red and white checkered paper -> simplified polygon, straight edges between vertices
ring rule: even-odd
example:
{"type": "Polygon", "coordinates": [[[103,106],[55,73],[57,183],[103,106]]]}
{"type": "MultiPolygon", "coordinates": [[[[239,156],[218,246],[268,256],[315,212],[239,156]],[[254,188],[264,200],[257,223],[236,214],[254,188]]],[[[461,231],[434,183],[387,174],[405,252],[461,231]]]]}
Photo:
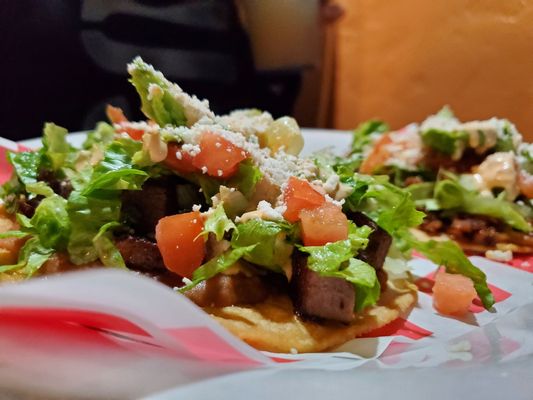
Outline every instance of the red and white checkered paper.
{"type": "MultiPolygon", "coordinates": [[[[402,368],[481,362],[497,357],[505,361],[533,352],[533,337],[528,333],[532,323],[523,319],[533,308],[533,258],[515,259],[507,265],[472,256],[473,263],[485,272],[497,302],[493,310],[485,311],[478,300],[473,301],[470,313],[463,318],[442,317],[432,307],[431,287],[436,266],[423,258],[415,258],[410,264],[420,290],[418,304],[406,319],[399,319],[327,353],[307,354],[275,354],[257,351],[231,335],[185,297],[150,279],[122,270],[98,269],[31,280],[20,284],[0,286],[0,385],[32,387],[69,394],[91,386],[90,395],[137,395],[232,372],[262,367],[279,368],[349,369],[364,365],[379,368],[402,368]],[[29,373],[32,377],[31,383],[26,379],[29,373]]],[[[7,180],[10,173],[2,152],[19,149],[17,144],[3,140],[0,144],[0,182],[7,180]]]]}

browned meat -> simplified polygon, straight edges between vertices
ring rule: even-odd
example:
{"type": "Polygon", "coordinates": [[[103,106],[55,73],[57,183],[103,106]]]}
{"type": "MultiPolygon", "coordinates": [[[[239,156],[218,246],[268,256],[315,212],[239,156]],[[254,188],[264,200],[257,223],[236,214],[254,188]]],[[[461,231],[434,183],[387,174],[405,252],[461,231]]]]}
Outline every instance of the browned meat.
{"type": "Polygon", "coordinates": [[[369,237],[369,242],[366,248],[358,252],[357,258],[367,263],[372,266],[377,270],[380,270],[383,266],[386,257],[392,242],[392,238],[386,231],[381,228],[371,219],[361,212],[356,212],[352,213],[348,213],[346,216],[358,226],[366,225],[371,227],[373,230],[369,237]]]}
{"type": "Polygon", "coordinates": [[[201,283],[184,294],[200,307],[222,307],[234,305],[249,304],[259,303],[267,298],[271,292],[271,285],[265,277],[255,276],[248,276],[240,273],[233,275],[226,275],[220,274],[201,283]]]}
{"type": "Polygon", "coordinates": [[[477,154],[474,149],[469,148],[465,150],[460,160],[453,160],[450,156],[435,150],[429,149],[425,154],[422,164],[425,168],[434,171],[441,169],[457,173],[462,173],[471,172],[472,168],[478,165],[486,158],[486,154],[477,154]]]}
{"type": "Polygon", "coordinates": [[[166,272],[167,270],[164,265],[162,257],[156,244],[145,239],[131,236],[118,239],[115,243],[125,262],[126,266],[130,269],[138,271],[155,273],[160,272],[166,272]]]}
{"type": "Polygon", "coordinates": [[[193,205],[198,204],[203,205],[205,201],[197,186],[175,176],[156,179],[150,179],[146,181],[140,191],[124,191],[122,194],[122,213],[127,225],[131,227],[137,235],[144,236],[153,237],[157,223],[162,218],[166,216],[191,211],[193,205]]]}
{"type": "Polygon", "coordinates": [[[381,293],[382,292],[386,291],[388,278],[387,272],[383,269],[379,269],[381,270],[376,271],[377,278],[380,284],[381,293]]]}
{"type": "Polygon", "coordinates": [[[446,234],[461,244],[466,250],[478,253],[482,253],[488,249],[493,248],[498,244],[509,243],[519,247],[514,251],[521,253],[530,252],[533,248],[533,234],[527,234],[516,231],[505,225],[500,221],[489,217],[477,215],[469,215],[459,214],[450,219],[440,213],[430,212],[423,223],[418,228],[431,235],[446,234]]]}
{"type": "Polygon", "coordinates": [[[422,224],[418,227],[422,230],[430,234],[435,235],[439,234],[441,232],[444,225],[441,219],[440,219],[432,213],[427,213],[422,224]]]}
{"type": "Polygon", "coordinates": [[[47,170],[40,170],[37,180],[46,182],[55,193],[65,198],[68,198],[73,189],[71,182],[67,179],[61,179],[57,178],[53,171],[47,170]]]}
{"type": "Polygon", "coordinates": [[[293,262],[293,274],[291,282],[293,295],[293,302],[297,313],[304,317],[327,319],[347,323],[351,322],[354,316],[355,298],[355,289],[353,285],[345,280],[340,278],[326,277],[321,276],[307,267],[307,257],[301,254],[294,255],[293,262]]]}

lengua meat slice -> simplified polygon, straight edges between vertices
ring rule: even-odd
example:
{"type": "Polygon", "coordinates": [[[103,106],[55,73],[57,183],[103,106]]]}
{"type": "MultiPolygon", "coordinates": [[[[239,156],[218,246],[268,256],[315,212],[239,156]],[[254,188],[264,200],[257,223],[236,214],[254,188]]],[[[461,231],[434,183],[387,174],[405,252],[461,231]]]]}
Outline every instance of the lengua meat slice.
{"type": "Polygon", "coordinates": [[[156,179],[150,179],[145,182],[141,190],[130,190],[122,192],[122,212],[123,218],[127,221],[127,225],[132,227],[137,235],[152,237],[155,231],[155,227],[160,219],[166,216],[191,211],[194,204],[204,205],[205,201],[197,186],[176,176],[169,176],[156,179]]]}
{"type": "Polygon", "coordinates": [[[371,219],[361,212],[353,212],[347,213],[347,217],[358,226],[366,225],[371,227],[373,231],[370,235],[368,244],[366,248],[358,252],[357,258],[369,264],[377,270],[383,269],[382,268],[392,242],[392,238],[386,231],[381,228],[371,219]]]}
{"type": "Polygon", "coordinates": [[[291,282],[293,301],[296,312],[303,317],[319,318],[337,321],[347,323],[351,322],[354,316],[355,298],[355,289],[353,285],[342,278],[324,277],[313,271],[307,267],[307,256],[299,253],[293,257],[293,274],[291,282]]]}
{"type": "Polygon", "coordinates": [[[142,238],[131,236],[117,239],[115,245],[120,253],[127,267],[132,270],[149,273],[160,273],[167,272],[161,255],[156,243],[154,243],[142,238]]]}

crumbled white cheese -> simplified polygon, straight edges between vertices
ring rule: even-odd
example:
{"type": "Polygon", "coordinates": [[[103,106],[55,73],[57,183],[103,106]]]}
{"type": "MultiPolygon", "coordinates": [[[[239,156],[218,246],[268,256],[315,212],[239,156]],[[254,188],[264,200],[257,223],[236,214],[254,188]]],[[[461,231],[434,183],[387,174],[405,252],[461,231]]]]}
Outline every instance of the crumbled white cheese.
{"type": "Polygon", "coordinates": [[[283,217],[281,213],[274,208],[272,206],[270,203],[264,200],[261,200],[258,204],[257,209],[262,215],[264,220],[278,221],[283,220],[283,217]]]}
{"type": "Polygon", "coordinates": [[[192,283],[193,282],[189,279],[185,277],[184,278],[183,276],[182,281],[185,285],[188,285],[192,283]]]}
{"type": "Polygon", "coordinates": [[[182,160],[182,155],[181,151],[177,151],[175,155],[178,160],[182,160]]]}
{"type": "Polygon", "coordinates": [[[273,120],[272,116],[267,112],[260,112],[256,110],[236,110],[227,115],[221,116],[216,118],[216,122],[218,123],[226,129],[239,132],[246,136],[256,135],[265,132],[273,120]]]}
{"type": "Polygon", "coordinates": [[[201,151],[201,149],[199,145],[195,145],[186,143],[182,145],[182,150],[186,152],[192,157],[194,157],[198,155],[201,151]]]}
{"type": "Polygon", "coordinates": [[[513,259],[513,255],[512,251],[508,250],[504,251],[498,250],[488,250],[485,252],[485,256],[490,259],[495,261],[506,262],[510,261],[513,259]]]}
{"type": "Polygon", "coordinates": [[[201,205],[195,204],[194,206],[193,204],[192,211],[195,212],[199,212],[201,209],[201,205]]]}
{"type": "Polygon", "coordinates": [[[203,174],[207,174],[208,170],[209,169],[205,166],[203,166],[201,167],[201,171],[203,174]]]}

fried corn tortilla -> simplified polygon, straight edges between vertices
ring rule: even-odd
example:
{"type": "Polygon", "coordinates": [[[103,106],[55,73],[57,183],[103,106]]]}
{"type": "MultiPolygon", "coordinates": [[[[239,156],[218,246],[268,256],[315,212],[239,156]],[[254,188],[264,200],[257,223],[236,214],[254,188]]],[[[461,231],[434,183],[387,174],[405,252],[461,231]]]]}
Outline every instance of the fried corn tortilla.
{"type": "MultiPolygon", "coordinates": [[[[205,308],[218,322],[235,335],[250,345],[260,350],[282,353],[289,353],[295,350],[301,353],[326,351],[373,330],[384,326],[396,319],[407,315],[416,303],[417,299],[417,294],[414,288],[399,290],[389,286],[381,295],[378,304],[357,314],[356,318],[349,324],[329,322],[321,323],[303,320],[297,317],[294,312],[291,300],[287,295],[280,295],[271,297],[262,303],[251,306],[232,306],[220,308],[205,308]]],[[[405,287],[410,287],[406,282],[405,287]]]]}

